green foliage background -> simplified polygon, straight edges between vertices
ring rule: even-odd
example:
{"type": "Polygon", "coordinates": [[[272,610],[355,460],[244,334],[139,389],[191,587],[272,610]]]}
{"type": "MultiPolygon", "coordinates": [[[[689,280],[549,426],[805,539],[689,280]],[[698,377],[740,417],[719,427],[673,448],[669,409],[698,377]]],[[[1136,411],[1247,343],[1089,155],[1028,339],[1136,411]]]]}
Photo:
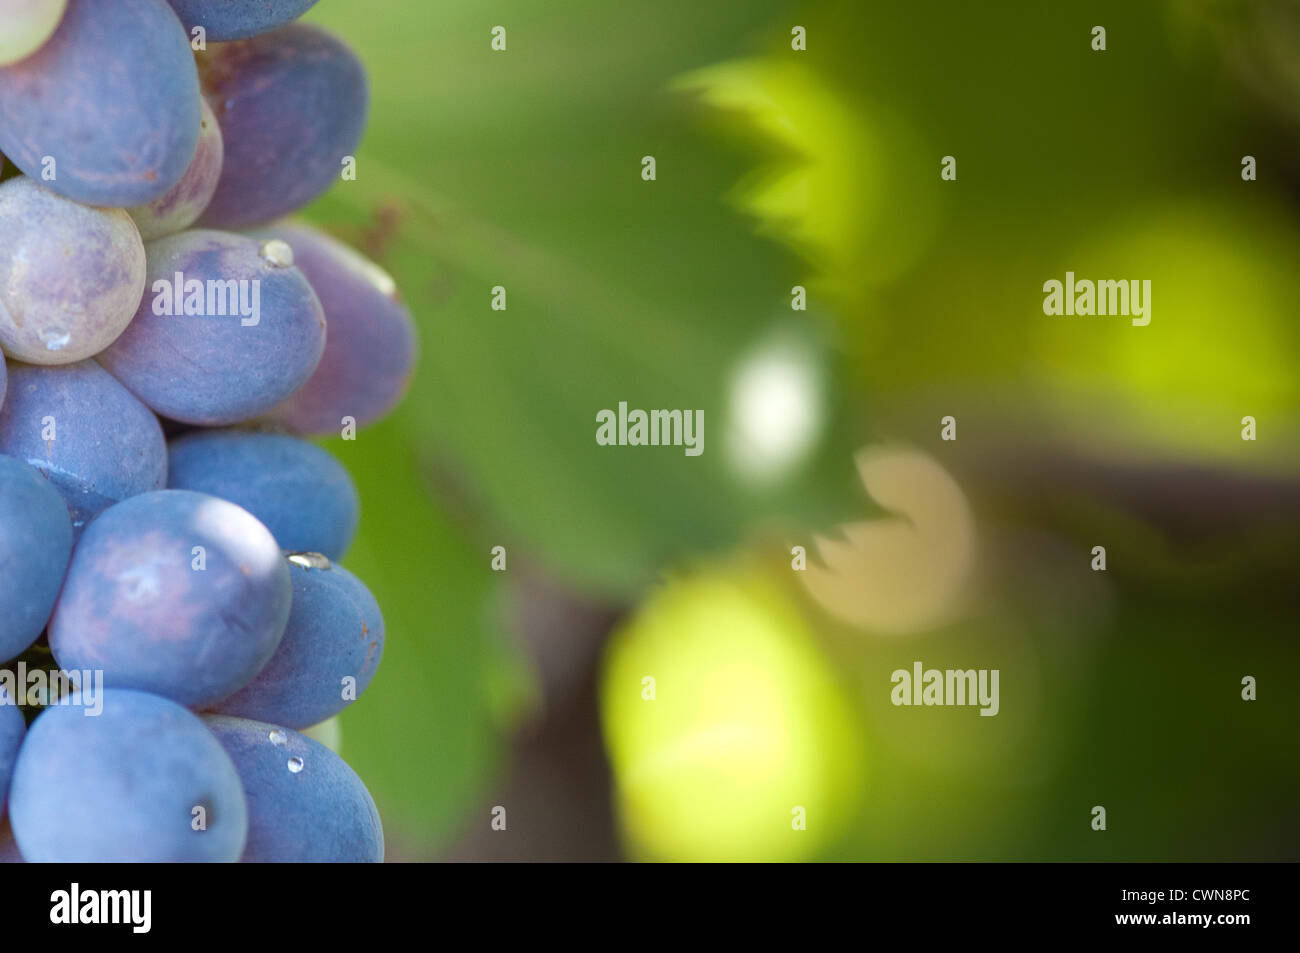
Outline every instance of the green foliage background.
{"type": "Polygon", "coordinates": [[[1011,668],[1024,661],[1046,685],[1025,747],[965,734],[954,712],[905,752],[872,701],[860,701],[871,776],[857,822],[828,856],[891,859],[1203,859],[1282,855],[1276,832],[1295,829],[1294,698],[1275,679],[1255,707],[1235,701],[1235,673],[1297,670],[1285,529],[1295,530],[1297,327],[1281,293],[1295,248],[1296,119],[1233,72],[1234,51],[1263,45],[1261,28],[1298,48],[1300,33],[1257,21],[1253,3],[795,3],[417,0],[323,0],[308,17],[346,36],[371,70],[372,112],[355,182],[340,183],[307,214],[370,253],[394,274],[420,325],[423,351],[411,396],[390,420],[332,448],[353,472],[363,499],[362,531],[348,565],[372,585],[389,625],[385,662],[371,692],[344,717],[344,753],[378,797],[395,857],[429,856],[445,844],[502,767],[503,739],[528,690],[499,618],[490,547],[542,564],[575,590],[628,602],[682,560],[868,515],[849,460],[868,441],[904,438],[945,459],[982,518],[1006,531],[1041,530],[1084,550],[1104,530],[1118,555],[1114,610],[1091,630],[1091,607],[1037,603],[1033,575],[998,588],[999,613],[898,647],[839,630],[809,606],[842,680],[856,692],[900,663],[977,646],[1011,668]],[[802,322],[827,361],[833,414],[816,460],[780,489],[763,495],[734,486],[719,454],[606,454],[593,441],[595,410],[616,405],[721,408],[729,369],[752,342],[789,319],[789,287],[807,280],[832,320],[802,322]],[[783,86],[796,116],[808,88],[820,89],[861,123],[854,139],[780,141],[674,87],[683,74],[722,62],[782,55],[794,21],[809,27],[808,85],[783,86]],[[1159,298],[1149,335],[1113,324],[1044,332],[1038,287],[1077,260],[1105,275],[1157,274],[1159,288],[1188,287],[1181,299],[1159,298]],[[778,171],[833,153],[848,171],[825,192],[852,226],[834,247],[803,241],[796,223],[738,213],[778,171]],[[1123,486],[1064,479],[1085,456],[1202,493],[1203,513],[1169,515],[1123,486]],[[1270,415],[1270,441],[1243,449],[1232,425],[1248,407],[1270,415]],[[1079,822],[1093,803],[1125,804],[1104,841],[1079,822]],[[939,446],[935,421],[958,405],[968,416],[957,448],[939,446]],[[939,181],[938,158],[957,155],[960,187],[939,181]],[[1243,186],[1239,158],[1258,154],[1262,181],[1243,186]],[[1045,477],[1028,465],[1040,451],[1066,461],[1045,477]],[[1092,24],[1108,25],[1108,52],[1088,50],[1092,24]],[[641,182],[640,158],[657,156],[658,182],[641,182]],[[489,30],[507,26],[508,52],[490,51],[489,30]],[[509,311],[489,309],[492,286],[508,288],[509,311]],[[1118,252],[1106,242],[1136,233],[1118,252]]]}
{"type": "MultiPolygon", "coordinates": [[[[751,519],[800,499],[804,508],[830,506],[849,492],[849,473],[834,476],[834,493],[787,486],[779,499],[736,492],[720,469],[721,454],[612,455],[594,445],[595,411],[615,406],[720,407],[727,371],[744,348],[781,317],[800,272],[786,252],[757,236],[722,198],[750,162],[707,130],[687,96],[668,91],[675,75],[749,50],[753,35],[781,3],[707,4],[678,0],[647,7],[599,2],[388,2],[378,5],[325,0],[308,17],[346,36],[371,71],[372,108],[356,181],[339,183],[308,215],[374,255],[393,273],[420,326],[423,353],[410,397],[394,416],[355,441],[331,445],[355,476],[363,501],[362,531],[348,562],[373,588],[385,612],[390,640],[374,689],[345,718],[345,755],[375,790],[386,816],[417,851],[438,843],[500,763],[496,713],[508,709],[514,670],[494,614],[488,550],[503,543],[515,559],[531,553],[580,588],[616,597],[634,593],[677,554],[734,545],[751,519]],[[508,28],[508,52],[489,50],[489,30],[499,22],[508,28]],[[641,156],[657,157],[659,182],[641,181],[641,156]],[[489,309],[490,288],[508,288],[508,312],[489,309]]],[[[719,443],[719,420],[705,438],[719,443]]]]}

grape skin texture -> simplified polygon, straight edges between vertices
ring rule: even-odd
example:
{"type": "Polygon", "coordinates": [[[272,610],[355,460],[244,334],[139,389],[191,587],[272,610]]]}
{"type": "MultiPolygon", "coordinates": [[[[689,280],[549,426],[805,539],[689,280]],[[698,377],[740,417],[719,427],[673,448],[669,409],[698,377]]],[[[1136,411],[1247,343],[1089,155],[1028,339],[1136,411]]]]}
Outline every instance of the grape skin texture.
{"type": "MultiPolygon", "coordinates": [[[[0,663],[17,657],[38,639],[50,617],[70,558],[73,532],[66,504],[56,489],[28,465],[10,456],[0,454],[0,663]]],[[[0,771],[0,805],[3,801],[3,775],[0,771]]],[[[0,705],[0,720],[4,709],[0,705]]]]}
{"type": "Polygon", "coordinates": [[[66,7],[67,0],[0,0],[0,20],[4,25],[4,30],[0,34],[0,66],[17,62],[39,49],[49,38],[57,27],[66,7]]]}
{"type": "Polygon", "coordinates": [[[88,520],[117,501],[146,491],[162,489],[166,483],[166,446],[158,419],[93,360],[51,367],[10,363],[7,395],[0,409],[0,452],[28,462],[56,487],[67,502],[75,534],[80,534],[88,520]],[[53,428],[54,439],[46,439],[47,425],[53,428]]]}
{"type": "Polygon", "coordinates": [[[204,430],[176,438],[169,445],[169,487],[207,493],[230,501],[248,510],[272,532],[282,550],[319,552],[332,559],[341,559],[355,535],[359,517],[359,499],[349,474],[330,453],[309,443],[286,435],[234,430],[204,430]]]}
{"type": "Polygon", "coordinates": [[[224,147],[219,124],[206,102],[200,100],[201,118],[199,139],[194,158],[179,183],[158,200],[126,210],[135,222],[144,241],[150,241],[185,230],[195,223],[212,198],[220,175],[224,157],[224,147]]]}
{"type": "Polygon", "coordinates": [[[365,70],[350,49],[331,34],[315,26],[297,23],[252,39],[214,46],[198,57],[204,92],[221,126],[225,145],[225,162],[217,191],[199,223],[206,228],[243,229],[272,221],[303,206],[324,192],[342,174],[344,157],[354,155],[364,129],[369,97],[365,70]]]}
{"type": "Polygon", "coordinates": [[[284,223],[262,237],[252,234],[313,201],[350,168],[366,125],[370,90],[363,65],[344,41],[318,26],[294,22],[318,0],[0,0],[0,668],[55,669],[89,688],[8,705],[0,686],[0,862],[383,862],[383,822],[364,782],[339,756],[339,713],[369,688],[385,650],[385,620],[365,583],[338,564],[356,536],[361,505],[355,484],[338,458],[289,432],[330,434],[381,419],[405,394],[417,356],[415,327],[388,274],[349,247],[307,226],[284,223]],[[294,263],[298,244],[311,275],[294,263]]]}
{"type": "Polygon", "coordinates": [[[49,627],[49,645],[61,669],[103,669],[106,686],[152,692],[197,709],[218,703],[250,682],[271,657],[283,636],[292,598],[288,568],[271,534],[247,512],[226,501],[189,491],[163,490],[130,498],[104,512],[88,528],[76,548],[49,627]]]}
{"type": "Polygon", "coordinates": [[[297,729],[309,728],[337,714],[352,703],[343,699],[343,678],[354,677],[358,699],[369,684],[381,661],[384,642],[384,624],[379,605],[363,583],[343,567],[310,568],[290,563],[294,602],[284,636],[272,659],[249,685],[214,708],[221,713],[259,720],[297,729]]]}
{"type": "Polygon", "coordinates": [[[350,767],[323,745],[292,730],[257,721],[208,714],[202,718],[234,762],[248,800],[248,837],[242,860],[248,862],[382,862],[384,855],[383,832],[379,814],[367,789],[350,767]],[[300,769],[296,773],[288,766],[291,760],[300,759],[300,769]]]}
{"type": "Polygon", "coordinates": [[[4,688],[0,687],[0,822],[6,817],[7,794],[14,765],[26,731],[26,725],[22,714],[13,699],[9,697],[4,688]]]}
{"type": "Polygon", "coordinates": [[[169,0],[186,28],[203,25],[210,41],[224,41],[248,38],[280,27],[299,17],[314,5],[318,0],[169,0]]]}
{"type": "Polygon", "coordinates": [[[105,689],[102,714],[92,718],[79,706],[49,706],[33,723],[17,760],[10,795],[10,821],[22,856],[30,862],[235,862],[243,850],[248,829],[247,809],[236,767],[198,717],[170,700],[139,692],[105,689]],[[206,830],[193,830],[195,807],[204,808],[206,830]]]}
{"type": "MultiPolygon", "coordinates": [[[[244,236],[208,230],[194,230],[147,243],[147,292],[127,330],[96,359],[122,384],[156,412],[179,422],[208,426],[238,423],[264,414],[301,386],[316,368],[324,347],[326,325],[320,304],[305,277],[294,267],[277,265],[261,254],[262,243],[244,236]],[[239,314],[216,315],[154,314],[159,281],[171,285],[179,272],[187,282],[257,281],[260,301],[257,323],[246,325],[239,314]]],[[[254,285],[247,284],[250,305],[254,285]]]]}
{"type": "Polygon", "coordinates": [[[145,251],[138,230],[128,215],[120,209],[91,208],[66,199],[24,176],[0,184],[0,345],[11,358],[37,364],[67,364],[96,355],[120,335],[136,311],[144,291],[145,251]]]}
{"type": "Polygon", "coordinates": [[[36,54],[0,70],[0,150],[25,174],[41,180],[46,155],[57,160],[56,177],[44,183],[53,190],[82,204],[122,208],[151,202],[168,192],[181,178],[194,156],[200,126],[198,77],[187,35],[165,0],[70,0],[64,18],[53,36],[36,54]]]}
{"type": "Polygon", "coordinates": [[[360,428],[381,419],[401,400],[409,385],[417,355],[416,331],[410,313],[397,298],[393,281],[383,270],[352,249],[322,232],[303,225],[279,224],[253,233],[264,239],[279,237],[294,249],[295,263],[311,283],[321,301],[327,324],[326,344],[320,364],[306,384],[272,412],[272,416],[295,432],[314,436],[338,433],[344,416],[353,417],[360,428]]]}

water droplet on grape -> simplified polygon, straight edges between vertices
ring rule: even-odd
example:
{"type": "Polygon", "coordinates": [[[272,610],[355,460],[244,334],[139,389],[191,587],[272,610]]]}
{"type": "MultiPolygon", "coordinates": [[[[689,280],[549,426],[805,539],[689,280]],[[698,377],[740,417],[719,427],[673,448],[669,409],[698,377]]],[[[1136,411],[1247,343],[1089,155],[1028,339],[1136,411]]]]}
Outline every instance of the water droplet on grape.
{"type": "Polygon", "coordinates": [[[294,774],[300,773],[304,767],[304,762],[302,758],[297,757],[293,757],[288,760],[287,765],[289,771],[294,774]]]}
{"type": "Polygon", "coordinates": [[[47,350],[52,351],[57,351],[62,349],[67,346],[70,341],[70,334],[64,330],[59,328],[42,330],[41,337],[47,350]]]}
{"type": "Polygon", "coordinates": [[[270,732],[268,736],[271,743],[278,746],[286,744],[287,738],[285,732],[277,729],[270,732]]]}
{"type": "Polygon", "coordinates": [[[285,555],[289,562],[302,568],[320,570],[330,570],[332,565],[329,559],[322,554],[311,552],[292,552],[285,555]]]}
{"type": "Polygon", "coordinates": [[[259,255],[274,268],[283,268],[292,267],[294,263],[294,255],[291,246],[282,240],[278,239],[272,239],[262,244],[259,255]]]}

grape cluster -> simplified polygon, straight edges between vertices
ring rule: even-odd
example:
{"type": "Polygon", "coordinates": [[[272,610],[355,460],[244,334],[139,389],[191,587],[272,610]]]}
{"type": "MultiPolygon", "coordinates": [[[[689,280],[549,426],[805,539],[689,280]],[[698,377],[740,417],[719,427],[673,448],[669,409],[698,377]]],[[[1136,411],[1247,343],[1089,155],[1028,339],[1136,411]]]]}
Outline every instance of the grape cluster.
{"type": "Polygon", "coordinates": [[[380,817],[363,783],[326,743],[333,718],[366,690],[381,660],[386,632],[380,608],[365,585],[340,565],[358,526],[359,499],[346,469],[305,438],[351,434],[390,411],[405,392],[417,351],[413,323],[386,274],[363,256],[310,226],[279,221],[323,193],[352,162],[364,128],[369,94],[361,62],[336,36],[295,20],[316,0],[0,0],[0,431],[0,861],[380,861],[384,850],[380,817]]]}

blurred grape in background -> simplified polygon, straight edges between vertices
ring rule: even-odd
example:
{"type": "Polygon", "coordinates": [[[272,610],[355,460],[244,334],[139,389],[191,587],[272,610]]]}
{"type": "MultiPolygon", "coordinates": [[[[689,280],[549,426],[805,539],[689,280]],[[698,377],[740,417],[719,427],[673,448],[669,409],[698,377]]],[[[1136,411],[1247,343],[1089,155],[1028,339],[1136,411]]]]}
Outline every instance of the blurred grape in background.
{"type": "Polygon", "coordinates": [[[342,717],[341,746],[380,804],[392,859],[1296,860],[1296,537],[1300,522],[1300,339],[1292,297],[1300,231],[1300,120],[1295,103],[1300,7],[1262,2],[899,4],[854,0],[617,4],[393,0],[381,8],[324,0],[306,16],[346,36],[371,70],[373,105],[355,182],[341,182],[307,215],[391,270],[421,328],[422,355],[408,402],[358,440],[326,442],[354,474],[364,506],[350,564],[385,608],[388,657],[365,704],[342,717]],[[595,412],[618,406],[706,409],[706,453],[596,445],[595,412]],[[891,705],[891,672],[925,666],[1001,671],[1000,713],[891,705]],[[1152,280],[1152,321],[1043,315],[1043,283],[1069,270],[1081,277],[1152,280]],[[1093,806],[1106,806],[1107,831],[1091,829],[1093,806]],[[1107,50],[1090,47],[1095,24],[1107,28],[1107,50]],[[1258,700],[1242,701],[1244,677],[1258,680],[1258,700]],[[1258,179],[1242,180],[1243,156],[1256,158],[1258,179]]]}

